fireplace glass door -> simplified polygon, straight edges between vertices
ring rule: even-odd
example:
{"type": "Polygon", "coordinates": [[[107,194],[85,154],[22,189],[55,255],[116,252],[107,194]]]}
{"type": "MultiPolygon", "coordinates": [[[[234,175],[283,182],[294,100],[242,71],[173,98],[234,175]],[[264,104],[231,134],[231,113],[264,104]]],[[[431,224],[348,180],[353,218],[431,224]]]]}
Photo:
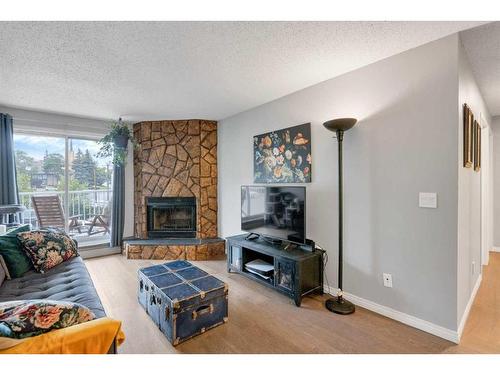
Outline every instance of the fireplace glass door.
{"type": "Polygon", "coordinates": [[[192,238],[196,237],[196,202],[194,198],[149,198],[147,203],[148,213],[147,217],[148,237],[153,238],[165,237],[166,238],[192,238]]]}
{"type": "Polygon", "coordinates": [[[153,221],[152,226],[155,231],[193,231],[192,219],[194,215],[194,211],[193,207],[166,207],[162,208],[153,208],[153,221]]]}

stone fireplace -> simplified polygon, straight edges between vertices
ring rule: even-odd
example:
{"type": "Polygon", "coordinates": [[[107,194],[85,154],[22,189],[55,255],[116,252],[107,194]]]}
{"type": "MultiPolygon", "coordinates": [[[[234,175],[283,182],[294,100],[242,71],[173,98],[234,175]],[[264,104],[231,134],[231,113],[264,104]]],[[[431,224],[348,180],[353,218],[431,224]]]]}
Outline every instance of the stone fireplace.
{"type": "Polygon", "coordinates": [[[163,121],[141,122],[134,125],[134,136],[140,145],[140,149],[134,151],[134,185],[135,240],[127,240],[125,246],[129,258],[144,259],[208,259],[224,257],[224,240],[218,238],[217,219],[217,122],[204,120],[177,120],[175,121],[163,121]]]}

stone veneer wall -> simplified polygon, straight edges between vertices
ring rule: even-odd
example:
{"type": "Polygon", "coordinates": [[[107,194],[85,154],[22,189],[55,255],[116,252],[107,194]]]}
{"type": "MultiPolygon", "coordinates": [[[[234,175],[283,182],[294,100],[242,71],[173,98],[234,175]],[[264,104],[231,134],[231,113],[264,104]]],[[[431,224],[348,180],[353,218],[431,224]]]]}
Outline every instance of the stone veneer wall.
{"type": "Polygon", "coordinates": [[[141,122],[134,125],[134,136],[141,146],[139,150],[134,151],[134,166],[135,188],[134,196],[135,212],[135,237],[147,239],[146,214],[146,197],[197,197],[197,238],[216,238],[218,233],[217,224],[217,122],[204,120],[178,120],[176,121],[163,121],[141,122]]]}
{"type": "Polygon", "coordinates": [[[216,242],[197,245],[146,245],[130,243],[126,243],[125,246],[128,259],[144,259],[187,260],[197,261],[214,260],[220,260],[225,259],[225,240],[221,240],[216,242]]]}

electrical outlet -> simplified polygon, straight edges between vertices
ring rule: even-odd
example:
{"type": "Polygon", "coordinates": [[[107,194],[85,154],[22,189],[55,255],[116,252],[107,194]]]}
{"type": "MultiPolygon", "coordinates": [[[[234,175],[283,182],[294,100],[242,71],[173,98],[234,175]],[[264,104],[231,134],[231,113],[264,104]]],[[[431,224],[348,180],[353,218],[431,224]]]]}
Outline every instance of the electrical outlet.
{"type": "Polygon", "coordinates": [[[471,266],[471,271],[472,275],[474,275],[476,270],[476,266],[475,261],[472,261],[471,266]]]}
{"type": "Polygon", "coordinates": [[[393,287],[392,280],[392,275],[387,273],[383,273],[383,282],[385,287],[391,288],[393,287]]]}

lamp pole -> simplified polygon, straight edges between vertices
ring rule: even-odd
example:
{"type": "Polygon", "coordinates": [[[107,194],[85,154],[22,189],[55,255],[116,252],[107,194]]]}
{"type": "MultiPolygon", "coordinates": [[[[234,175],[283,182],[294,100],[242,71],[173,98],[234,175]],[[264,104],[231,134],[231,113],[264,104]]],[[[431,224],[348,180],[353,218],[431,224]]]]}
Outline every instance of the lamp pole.
{"type": "Polygon", "coordinates": [[[355,310],[355,305],[343,298],[343,140],[344,132],[354,126],[357,120],[352,118],[342,118],[340,119],[331,120],[324,123],[325,128],[336,133],[336,137],[338,142],[338,181],[339,185],[338,192],[338,207],[339,211],[338,224],[338,249],[339,253],[338,258],[338,290],[336,298],[328,299],[325,303],[325,307],[329,310],[335,313],[345,315],[353,313],[355,310]]]}
{"type": "Polygon", "coordinates": [[[338,144],[338,179],[339,187],[338,198],[339,216],[338,223],[339,227],[338,240],[339,253],[338,260],[338,287],[341,292],[343,289],[343,138],[344,130],[337,130],[336,133],[338,144]]]}

